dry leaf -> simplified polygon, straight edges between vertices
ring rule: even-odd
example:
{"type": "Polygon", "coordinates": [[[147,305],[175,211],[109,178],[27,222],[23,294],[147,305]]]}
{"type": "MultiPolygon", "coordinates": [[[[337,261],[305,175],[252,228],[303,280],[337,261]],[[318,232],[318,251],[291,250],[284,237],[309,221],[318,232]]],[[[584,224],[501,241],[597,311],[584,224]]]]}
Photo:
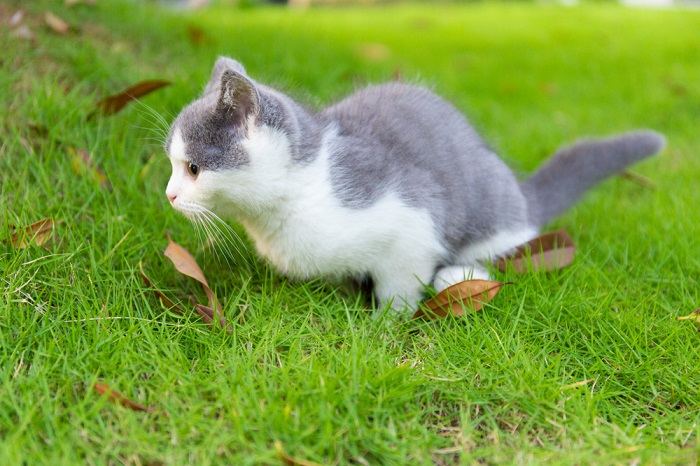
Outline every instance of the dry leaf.
{"type": "Polygon", "coordinates": [[[677,317],[677,320],[681,321],[686,320],[693,322],[698,330],[699,332],[700,330],[700,308],[698,308],[688,315],[686,316],[681,317],[677,317]]]}
{"type": "Polygon", "coordinates": [[[111,189],[111,184],[102,170],[95,164],[87,150],[80,148],[69,147],[68,151],[71,157],[71,165],[74,172],[78,175],[83,175],[86,173],[101,187],[105,189],[111,189]]]}
{"type": "Polygon", "coordinates": [[[372,62],[380,62],[388,59],[391,54],[390,49],[386,45],[379,43],[366,43],[358,46],[357,51],[360,57],[372,62]]]}
{"type": "Polygon", "coordinates": [[[441,317],[445,317],[448,315],[461,316],[464,312],[464,306],[477,311],[481,309],[483,305],[493,299],[500,290],[507,283],[485,280],[466,280],[453,285],[445,289],[432,298],[424,302],[422,305],[428,309],[418,309],[412,318],[428,317],[426,318],[441,317]]]}
{"type": "Polygon", "coordinates": [[[626,170],[619,174],[620,177],[635,183],[642,187],[650,189],[656,189],[656,183],[650,179],[644,176],[634,172],[626,170]]]}
{"type": "Polygon", "coordinates": [[[322,466],[319,464],[314,462],[293,457],[286,453],[282,444],[278,439],[274,443],[274,447],[278,456],[286,466],[322,466]]]}
{"type": "Polygon", "coordinates": [[[20,249],[24,249],[33,244],[40,246],[44,245],[51,237],[54,226],[54,220],[47,218],[34,223],[28,226],[23,229],[12,234],[11,238],[11,242],[14,247],[20,249]]]}
{"type": "Polygon", "coordinates": [[[144,283],[147,287],[152,288],[154,292],[164,306],[180,314],[184,314],[183,310],[179,305],[175,303],[162,292],[156,288],[153,284],[152,280],[147,276],[143,270],[142,263],[139,263],[139,268],[140,274],[144,283]]]}
{"type": "Polygon", "coordinates": [[[210,287],[201,269],[192,255],[183,247],[168,238],[168,245],[163,254],[170,259],[178,271],[198,281],[202,286],[208,298],[210,307],[220,312],[221,308],[216,297],[210,287]]]}
{"type": "Polygon", "coordinates": [[[187,25],[187,35],[190,42],[191,43],[196,46],[202,45],[206,40],[206,35],[203,29],[197,26],[191,25],[187,25]]]}
{"type": "Polygon", "coordinates": [[[218,315],[218,323],[230,334],[232,330],[224,318],[222,308],[217,298],[209,286],[207,281],[201,269],[192,255],[183,247],[168,238],[168,245],[163,254],[170,259],[178,271],[198,281],[203,287],[208,299],[208,307],[198,304],[194,307],[201,316],[205,319],[205,322],[210,323],[217,320],[213,317],[218,315]]]}
{"type": "Polygon", "coordinates": [[[497,260],[495,264],[498,269],[504,273],[510,264],[517,273],[525,273],[529,270],[538,271],[549,271],[561,269],[569,265],[573,262],[575,254],[575,247],[572,240],[566,231],[560,229],[559,231],[548,233],[540,236],[519,247],[514,253],[508,256],[497,260]]]}
{"type": "Polygon", "coordinates": [[[64,21],[64,20],[50,12],[45,12],[44,17],[45,22],[50,29],[57,34],[64,35],[68,33],[70,29],[70,25],[64,21]]]}
{"type": "Polygon", "coordinates": [[[129,399],[119,392],[113,389],[107,384],[100,382],[96,382],[93,387],[96,392],[107,397],[109,401],[135,411],[147,412],[151,413],[155,411],[154,408],[145,406],[129,399]]]}
{"type": "MultiPolygon", "coordinates": [[[[210,325],[214,322],[214,310],[210,307],[199,304],[195,304],[195,309],[202,318],[204,322],[210,325]]],[[[231,334],[233,330],[229,323],[225,319],[221,313],[219,313],[219,325],[229,334],[231,334]]]]}
{"type": "Polygon", "coordinates": [[[150,80],[140,82],[126,89],[120,93],[106,97],[97,103],[97,108],[103,115],[111,115],[118,112],[130,102],[157,90],[170,84],[170,81],[160,80],[150,80]]]}

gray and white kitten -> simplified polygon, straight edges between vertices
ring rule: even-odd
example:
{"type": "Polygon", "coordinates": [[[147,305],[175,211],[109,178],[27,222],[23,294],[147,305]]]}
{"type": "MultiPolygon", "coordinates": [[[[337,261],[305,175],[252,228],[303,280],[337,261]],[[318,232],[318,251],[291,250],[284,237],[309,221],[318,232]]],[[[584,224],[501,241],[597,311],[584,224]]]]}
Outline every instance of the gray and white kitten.
{"type": "Polygon", "coordinates": [[[432,283],[438,291],[466,278],[488,278],[484,264],[536,236],[540,227],[574,203],[588,188],[629,165],[661,150],[666,140],[653,131],[635,131],[611,138],[581,141],[560,150],[531,177],[522,182],[486,144],[455,107],[426,88],[398,83],[370,86],[317,113],[304,108],[289,97],[250,78],[239,63],[229,58],[219,58],[202,96],[183,109],[174,122],[165,146],[173,167],[166,194],[173,207],[193,219],[209,210],[224,218],[240,221],[256,245],[257,250],[284,274],[301,279],[314,277],[372,279],[377,299],[397,310],[413,309],[421,299],[424,285],[432,283]]]}

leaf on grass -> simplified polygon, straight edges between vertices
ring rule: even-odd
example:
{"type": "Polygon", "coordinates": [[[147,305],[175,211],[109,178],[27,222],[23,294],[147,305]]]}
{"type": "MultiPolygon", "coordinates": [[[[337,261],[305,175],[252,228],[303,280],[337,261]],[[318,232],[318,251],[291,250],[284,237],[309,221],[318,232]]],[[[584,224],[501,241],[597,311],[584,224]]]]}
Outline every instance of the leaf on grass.
{"type": "Polygon", "coordinates": [[[24,249],[33,244],[40,246],[44,245],[52,236],[54,225],[54,220],[47,218],[36,222],[20,230],[13,233],[11,237],[11,242],[14,247],[20,249],[24,249]]]}
{"type": "Polygon", "coordinates": [[[656,183],[652,180],[640,174],[627,170],[625,170],[619,174],[620,177],[627,180],[637,184],[642,187],[650,189],[656,189],[656,183]]]}
{"type": "Polygon", "coordinates": [[[205,33],[203,29],[197,26],[193,25],[187,25],[187,36],[191,44],[197,46],[201,45],[205,42],[207,38],[205,33]]]}
{"type": "Polygon", "coordinates": [[[487,302],[491,301],[506,283],[487,280],[466,280],[453,285],[445,289],[432,298],[426,301],[421,305],[425,308],[419,308],[412,318],[424,318],[445,317],[449,315],[460,316],[464,314],[464,307],[470,308],[476,311],[480,310],[487,302]]]}
{"type": "MultiPolygon", "coordinates": [[[[195,309],[202,318],[204,322],[210,325],[214,322],[214,310],[210,307],[201,304],[195,303],[195,309]]],[[[229,323],[227,322],[221,313],[219,313],[219,325],[229,334],[231,334],[233,330],[229,323]]]]}
{"type": "Polygon", "coordinates": [[[208,284],[203,272],[192,255],[183,247],[168,238],[168,245],[163,254],[168,257],[179,272],[196,280],[201,284],[208,298],[210,307],[220,312],[221,308],[216,297],[208,284]]]}
{"type": "Polygon", "coordinates": [[[386,45],[379,43],[365,43],[359,45],[356,50],[358,55],[362,58],[368,61],[373,62],[380,62],[384,61],[390,57],[391,53],[390,49],[386,45]]]}
{"type": "Polygon", "coordinates": [[[575,254],[575,247],[573,241],[565,230],[560,230],[542,235],[517,248],[515,252],[508,256],[497,260],[495,264],[498,269],[504,273],[510,264],[517,273],[525,273],[530,270],[537,271],[549,271],[561,269],[569,265],[573,262],[575,254]]]}
{"type": "Polygon", "coordinates": [[[70,29],[70,25],[62,19],[50,12],[45,12],[44,16],[44,20],[47,26],[54,32],[61,35],[64,35],[68,33],[70,29]]]}
{"type": "Polygon", "coordinates": [[[184,314],[183,309],[179,305],[175,303],[161,291],[154,286],[153,282],[145,273],[141,262],[139,262],[139,268],[140,274],[145,285],[152,289],[163,305],[169,309],[174,311],[180,314],[184,314]]]}
{"type": "Polygon", "coordinates": [[[77,175],[81,176],[86,174],[96,182],[101,187],[105,189],[111,189],[111,185],[105,174],[95,163],[86,149],[70,147],[68,149],[71,159],[71,165],[73,170],[77,175]]]}
{"type": "Polygon", "coordinates": [[[138,83],[117,94],[109,96],[101,100],[97,104],[97,110],[106,115],[111,115],[117,113],[122,109],[130,102],[157,90],[170,84],[170,81],[160,80],[146,80],[138,83]]]}
{"type": "Polygon", "coordinates": [[[95,391],[101,395],[106,396],[109,401],[135,411],[146,412],[150,413],[155,412],[154,408],[146,406],[131,400],[105,383],[101,382],[96,382],[93,387],[95,391]]]}
{"type": "Polygon", "coordinates": [[[688,320],[694,323],[699,332],[700,330],[700,308],[698,308],[688,315],[687,316],[677,317],[677,320],[681,321],[686,320],[688,320]]]}
{"type": "Polygon", "coordinates": [[[320,464],[307,460],[296,458],[289,455],[284,449],[282,444],[278,439],[274,443],[274,447],[278,456],[283,463],[287,466],[321,466],[320,464]]]}
{"type": "Polygon", "coordinates": [[[209,286],[204,274],[194,258],[186,249],[168,238],[168,245],[163,254],[169,258],[179,272],[192,278],[198,281],[202,286],[208,299],[208,305],[195,304],[195,309],[203,318],[207,323],[211,323],[217,320],[221,326],[229,333],[232,331],[224,317],[222,308],[217,298],[209,286]],[[218,315],[218,319],[214,318],[218,315]]]}

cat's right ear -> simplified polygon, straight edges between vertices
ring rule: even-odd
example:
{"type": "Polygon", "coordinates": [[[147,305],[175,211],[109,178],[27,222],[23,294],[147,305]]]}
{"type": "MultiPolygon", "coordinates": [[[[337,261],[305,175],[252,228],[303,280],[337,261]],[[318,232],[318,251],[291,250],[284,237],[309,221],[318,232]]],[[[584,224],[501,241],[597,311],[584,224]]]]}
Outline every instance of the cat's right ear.
{"type": "Polygon", "coordinates": [[[212,71],[211,77],[204,90],[204,95],[215,91],[219,91],[221,88],[222,77],[226,71],[233,71],[242,75],[246,75],[246,72],[242,64],[232,58],[220,56],[217,60],[212,71]]]}

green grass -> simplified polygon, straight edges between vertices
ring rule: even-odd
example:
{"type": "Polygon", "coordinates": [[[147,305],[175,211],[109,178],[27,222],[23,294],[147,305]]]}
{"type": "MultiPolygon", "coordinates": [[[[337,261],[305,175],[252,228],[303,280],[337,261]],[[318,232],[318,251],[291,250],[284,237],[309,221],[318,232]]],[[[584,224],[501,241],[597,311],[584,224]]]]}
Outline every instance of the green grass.
{"type": "MultiPolygon", "coordinates": [[[[325,464],[619,463],[694,464],[700,451],[700,336],[691,324],[674,320],[700,306],[700,139],[700,13],[693,11],[646,11],[607,6],[563,8],[526,5],[406,6],[388,8],[293,11],[278,9],[218,10],[184,14],[105,1],[92,8],[39,1],[24,5],[37,38],[34,45],[0,32],[0,278],[0,464],[211,464],[280,464],[272,444],[278,439],[290,454],[325,464]],[[167,206],[164,191],[170,167],[152,133],[158,124],[144,106],[133,105],[115,117],[86,119],[98,98],[145,78],[170,78],[174,85],[144,99],[144,103],[168,119],[201,90],[217,53],[238,57],[256,79],[279,86],[313,106],[328,103],[366,82],[387,80],[396,74],[429,85],[461,107],[518,172],[530,171],[560,144],[580,136],[651,126],[669,136],[665,154],[634,169],[654,180],[658,188],[647,189],[619,178],[606,182],[551,227],[566,227],[579,246],[575,265],[556,274],[497,275],[514,282],[478,315],[432,322],[385,323],[371,319],[357,296],[323,283],[290,283],[262,262],[229,267],[216,261],[210,249],[201,246],[191,225],[167,206]],[[179,316],[166,311],[138,277],[139,261],[158,285],[180,299],[201,291],[163,259],[166,231],[196,255],[236,330],[230,335],[210,330],[193,315],[179,316]],[[47,216],[62,221],[50,247],[18,250],[9,245],[10,225],[26,225],[47,216]],[[113,183],[111,193],[73,171],[66,147],[86,147],[113,183]],[[136,400],[168,412],[169,416],[133,412],[109,403],[90,389],[100,379],[136,400]],[[39,15],[48,8],[82,29],[62,38],[43,29],[39,15]],[[207,41],[197,47],[187,40],[186,29],[191,23],[207,31],[207,41]],[[366,44],[381,44],[369,57],[366,44]]],[[[0,5],[4,20],[13,10],[12,4],[0,5]]]]}

